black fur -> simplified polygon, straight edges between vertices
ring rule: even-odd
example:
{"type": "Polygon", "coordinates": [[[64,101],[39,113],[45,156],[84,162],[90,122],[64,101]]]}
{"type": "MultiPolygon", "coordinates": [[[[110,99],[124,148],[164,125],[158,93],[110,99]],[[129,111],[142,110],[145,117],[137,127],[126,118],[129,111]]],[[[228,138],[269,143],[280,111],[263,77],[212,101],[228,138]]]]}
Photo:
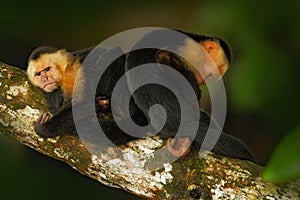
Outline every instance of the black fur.
{"type": "MultiPolygon", "coordinates": [[[[95,97],[95,109],[98,114],[98,121],[109,139],[111,139],[116,145],[123,144],[136,138],[126,134],[119,129],[114,120],[110,115],[111,111],[110,105],[104,107],[97,103],[98,98],[111,99],[112,92],[117,82],[125,72],[125,56],[122,51],[121,56],[113,62],[110,65],[103,74],[97,86],[95,97]]],[[[50,93],[45,92],[44,91],[49,110],[53,115],[50,120],[43,123],[35,123],[34,126],[37,134],[45,138],[58,136],[66,133],[77,134],[77,133],[73,119],[72,106],[71,98],[65,98],[62,90],[59,88],[50,93]]],[[[139,111],[135,104],[132,100],[130,103],[130,112],[136,123],[142,125],[146,124],[146,119],[140,110],[139,111]]],[[[81,112],[81,118],[80,123],[83,123],[87,127],[85,131],[87,135],[96,131],[88,125],[92,113],[87,112],[81,112]]],[[[103,53],[95,55],[100,56],[105,60],[105,56],[109,57],[111,55],[121,50],[117,48],[111,49],[104,48],[99,50],[103,53]]],[[[94,69],[86,69],[83,62],[83,72],[85,77],[90,77],[97,73],[97,68],[102,66],[96,64],[94,69]]],[[[81,60],[85,59],[92,49],[83,50],[74,52],[72,54],[81,60]]],[[[92,91],[91,90],[88,81],[86,81],[84,94],[80,95],[86,96],[90,96],[92,91]]],[[[85,98],[82,102],[78,102],[75,106],[84,108],[85,104],[85,98]]],[[[95,139],[91,137],[90,142],[98,142],[92,140],[95,139]]],[[[89,139],[88,135],[85,139],[89,139]]]]}
{"type": "Polygon", "coordinates": [[[44,91],[44,95],[45,95],[49,110],[53,114],[57,113],[62,107],[64,103],[64,98],[63,93],[61,89],[57,89],[49,93],[44,91]]]}
{"type": "MultiPolygon", "coordinates": [[[[159,49],[149,48],[131,51],[127,55],[123,55],[113,62],[110,66],[104,73],[99,82],[95,98],[96,111],[100,113],[98,117],[98,121],[109,139],[114,143],[118,145],[123,144],[136,138],[135,137],[125,134],[116,124],[112,117],[102,117],[102,113],[111,114],[111,109],[109,106],[104,108],[97,104],[97,97],[104,97],[110,100],[114,86],[119,79],[124,73],[140,65],[148,63],[156,63],[158,67],[159,65],[156,55],[159,49]]],[[[149,124],[149,119],[148,112],[150,107],[155,104],[161,104],[166,110],[168,117],[166,123],[161,131],[161,135],[164,140],[175,136],[180,122],[180,106],[178,101],[173,93],[165,87],[155,84],[149,84],[140,88],[133,93],[130,103],[130,111],[132,119],[138,124],[143,126],[149,124]]],[[[37,133],[44,137],[52,137],[66,133],[76,133],[74,125],[70,100],[64,101],[60,89],[46,95],[47,100],[50,110],[55,114],[50,120],[36,128],[37,133]]],[[[221,136],[212,151],[231,157],[255,161],[247,146],[240,140],[222,132],[221,136]]],[[[183,75],[190,83],[199,101],[201,97],[201,91],[194,77],[186,68],[185,63],[181,62],[174,62],[177,56],[170,53],[171,58],[169,62],[159,61],[161,63],[172,67],[183,75]]],[[[200,148],[207,131],[210,120],[210,116],[201,111],[201,115],[200,122],[194,121],[189,121],[190,124],[199,124],[198,131],[193,143],[196,148],[200,148]]],[[[92,49],[81,50],[73,53],[73,55],[77,56],[83,61],[92,49]]],[[[228,45],[222,40],[218,39],[229,61],[231,60],[231,55],[228,45]]],[[[151,38],[156,36],[157,32],[146,36],[136,43],[136,47],[143,43],[151,42],[151,38]]],[[[209,37],[185,33],[198,42],[203,40],[214,39],[209,37]]],[[[53,51],[51,48],[46,50],[40,49],[33,52],[30,60],[35,58],[48,50],[53,51]]],[[[88,119],[89,114],[83,113],[82,119],[84,124],[86,123],[87,133],[94,130],[89,130],[89,121],[83,119],[88,119]]],[[[167,36],[169,35],[162,33],[158,33],[160,37],[165,35],[166,44],[161,44],[161,48],[173,39],[167,36]]],[[[187,95],[184,99],[184,104],[189,106],[190,100],[187,95]]],[[[176,80],[165,80],[176,87],[176,80]]],[[[93,76],[93,71],[85,74],[86,77],[93,76]]],[[[134,79],[137,77],[128,77],[130,88],[130,79],[134,79]]],[[[151,75],[159,77],[160,73],[151,75]]],[[[185,136],[185,133],[179,133],[180,136],[185,136]]],[[[189,124],[187,124],[186,131],[189,127],[189,124]]],[[[215,125],[216,131],[219,126],[215,125]]]]}
{"type": "MultiPolygon", "coordinates": [[[[180,106],[177,99],[171,91],[164,87],[157,85],[152,85],[150,84],[134,92],[133,98],[138,108],[143,112],[145,116],[148,116],[149,108],[155,104],[161,104],[166,109],[167,115],[167,121],[163,129],[160,131],[163,138],[165,139],[176,136],[175,135],[178,129],[178,125],[180,122],[180,106]]],[[[254,158],[250,152],[248,147],[240,140],[222,132],[222,133],[217,143],[212,150],[217,153],[232,157],[254,161],[254,158]]],[[[144,49],[132,51],[127,55],[126,66],[126,70],[130,70],[145,63],[156,63],[156,49],[144,49]]],[[[182,66],[177,66],[177,62],[170,62],[166,63],[162,62],[160,63],[170,66],[180,72],[190,83],[193,88],[198,100],[200,100],[201,92],[196,80],[192,74],[183,67],[184,63],[180,63],[182,66]]],[[[193,142],[193,143],[196,148],[200,148],[206,135],[207,129],[209,124],[210,118],[206,113],[202,112],[201,113],[200,121],[197,134],[193,142]]],[[[133,48],[141,46],[153,41],[157,33],[148,35],[137,42],[133,48]]],[[[193,34],[186,34],[198,42],[208,40],[212,40],[217,39],[193,34]]],[[[158,32],[160,39],[167,42],[161,44],[163,49],[164,45],[168,45],[169,35],[161,32],[158,32]]],[[[222,41],[222,46],[229,60],[231,55],[228,47],[226,43],[222,41]]],[[[188,132],[189,128],[192,124],[196,124],[199,122],[193,121],[187,121],[185,129],[188,132]]],[[[153,70],[153,74],[147,74],[147,76],[160,77],[159,70],[153,70]]],[[[178,83],[174,80],[165,80],[167,81],[176,88],[178,83]]],[[[187,105],[191,105],[188,95],[185,98],[183,104],[187,105]]],[[[127,77],[134,80],[139,79],[139,76],[127,77]]],[[[215,130],[213,132],[217,133],[218,129],[218,125],[214,125],[215,130]]],[[[157,115],[158,121],[162,120],[160,115],[157,115]]],[[[182,136],[189,133],[177,133],[182,136]]],[[[154,67],[159,67],[159,65],[151,65],[154,67]]],[[[173,56],[175,55],[171,54],[169,55],[173,56]]],[[[192,107],[188,109],[192,109],[192,107]]],[[[129,85],[130,87],[130,80],[129,85]]]]}
{"type": "Polygon", "coordinates": [[[79,58],[80,62],[82,63],[84,60],[93,49],[93,47],[89,48],[83,49],[82,50],[78,50],[74,52],[72,52],[72,55],[79,58]]]}
{"type": "Polygon", "coordinates": [[[226,42],[222,39],[218,37],[209,37],[202,35],[200,35],[192,33],[187,33],[179,30],[175,30],[184,34],[185,34],[193,39],[197,42],[210,40],[213,41],[219,41],[220,46],[222,47],[227,58],[229,62],[230,64],[232,60],[232,54],[230,49],[226,42]]]}
{"type": "Polygon", "coordinates": [[[28,61],[29,63],[29,61],[38,59],[42,54],[49,53],[56,53],[54,52],[58,51],[58,49],[53,47],[46,46],[42,46],[38,48],[33,51],[30,55],[28,61]]]}
{"type": "Polygon", "coordinates": [[[66,133],[76,134],[75,126],[74,124],[72,112],[72,106],[69,104],[65,104],[65,105],[61,107],[59,111],[54,114],[51,118],[51,119],[44,123],[39,123],[35,122],[34,125],[34,129],[37,134],[41,136],[46,138],[51,137],[53,137],[66,133]]]}

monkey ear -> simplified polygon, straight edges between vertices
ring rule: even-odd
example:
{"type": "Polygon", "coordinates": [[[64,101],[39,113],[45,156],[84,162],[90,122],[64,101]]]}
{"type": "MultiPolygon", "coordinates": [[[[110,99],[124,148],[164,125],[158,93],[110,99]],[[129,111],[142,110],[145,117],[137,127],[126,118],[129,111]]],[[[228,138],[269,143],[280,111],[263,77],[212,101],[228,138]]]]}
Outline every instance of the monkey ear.
{"type": "Polygon", "coordinates": [[[172,53],[166,50],[158,50],[156,53],[156,60],[159,64],[160,63],[168,65],[176,64],[178,67],[180,63],[179,57],[172,53]]]}
{"type": "Polygon", "coordinates": [[[205,41],[201,43],[202,47],[209,53],[211,53],[218,50],[220,46],[218,42],[216,41],[205,41]]]}
{"type": "Polygon", "coordinates": [[[63,54],[67,53],[66,52],[66,50],[65,49],[62,49],[58,50],[58,53],[63,54]]]}

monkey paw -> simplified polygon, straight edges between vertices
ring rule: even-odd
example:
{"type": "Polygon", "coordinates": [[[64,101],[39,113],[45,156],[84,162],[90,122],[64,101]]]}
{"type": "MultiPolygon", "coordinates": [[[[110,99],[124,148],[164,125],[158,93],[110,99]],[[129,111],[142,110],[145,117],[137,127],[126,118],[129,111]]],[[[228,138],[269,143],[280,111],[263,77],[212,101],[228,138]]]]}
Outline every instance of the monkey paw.
{"type": "Polygon", "coordinates": [[[45,124],[50,118],[51,120],[51,115],[47,113],[45,113],[41,115],[36,122],[33,123],[34,127],[34,130],[39,136],[44,137],[50,137],[52,136],[50,131],[49,130],[45,128],[45,124]]]}
{"type": "Polygon", "coordinates": [[[35,123],[42,124],[48,121],[51,117],[51,115],[47,113],[43,113],[38,119],[35,123]]]}
{"type": "Polygon", "coordinates": [[[100,97],[96,97],[96,112],[107,113],[109,112],[110,104],[110,100],[105,96],[98,96],[100,97]]]}
{"type": "Polygon", "coordinates": [[[190,148],[191,142],[189,137],[181,137],[179,138],[169,138],[166,143],[166,147],[167,149],[173,156],[178,157],[183,157],[189,154],[190,152],[191,146],[190,148]]]}

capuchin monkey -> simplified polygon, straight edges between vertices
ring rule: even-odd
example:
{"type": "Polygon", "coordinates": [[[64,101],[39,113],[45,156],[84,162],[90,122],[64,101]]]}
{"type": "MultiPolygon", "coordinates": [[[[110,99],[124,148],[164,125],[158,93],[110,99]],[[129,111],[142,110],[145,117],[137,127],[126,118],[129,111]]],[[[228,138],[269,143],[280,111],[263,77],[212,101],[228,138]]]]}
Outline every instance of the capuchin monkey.
{"type": "MultiPolygon", "coordinates": [[[[84,75],[89,76],[93,73],[85,74],[79,70],[84,59],[93,48],[72,52],[68,52],[63,49],[58,49],[51,47],[43,46],[34,50],[29,57],[28,62],[27,74],[31,82],[35,85],[43,89],[51,115],[47,113],[42,115],[34,124],[34,129],[37,134],[45,138],[58,136],[66,133],[77,134],[74,123],[72,112],[72,102],[73,88],[77,77],[79,81],[76,86],[76,93],[86,88],[84,84],[84,75]]],[[[111,65],[105,72],[102,79],[98,85],[95,97],[95,106],[97,112],[109,113],[109,107],[110,98],[114,86],[119,79],[125,72],[124,64],[125,62],[125,55],[123,55],[111,64],[111,65]]],[[[103,53],[109,54],[121,50],[117,48],[112,50],[103,49],[103,53]]],[[[84,100],[83,95],[79,94],[80,98],[75,100],[79,104],[84,100]]],[[[90,115],[88,112],[86,116],[90,115]]]]}
{"type": "MultiPolygon", "coordinates": [[[[162,64],[171,67],[184,76],[191,86],[198,100],[202,97],[199,85],[204,85],[210,80],[217,80],[227,71],[231,60],[231,53],[227,44],[221,39],[217,37],[210,37],[178,31],[188,36],[176,47],[180,54],[179,56],[165,48],[172,39],[165,30],[158,30],[147,34],[136,42],[131,51],[125,54],[118,48],[102,50],[108,56],[115,53],[121,53],[119,57],[111,63],[102,76],[97,86],[95,97],[95,104],[96,112],[111,114],[111,99],[113,90],[119,79],[127,72],[142,64],[153,63],[158,66],[162,64]],[[139,48],[139,46],[152,42],[156,37],[162,37],[166,40],[166,44],[162,43],[160,48],[139,48]],[[201,45],[210,57],[210,61],[206,61],[201,51],[197,50],[201,45]],[[197,63],[199,67],[195,67],[192,63],[197,63]],[[213,62],[214,67],[208,62],[213,62]]],[[[34,124],[34,129],[37,134],[45,138],[53,137],[67,133],[76,134],[76,130],[72,113],[72,96],[75,79],[79,80],[77,86],[76,92],[84,90],[86,74],[79,68],[86,67],[82,63],[93,48],[72,52],[51,47],[39,47],[30,54],[28,61],[27,73],[31,82],[44,90],[47,102],[52,115],[44,113],[34,124]]],[[[149,108],[155,104],[160,104],[165,108],[167,115],[167,120],[160,132],[160,137],[166,141],[166,147],[173,156],[180,157],[188,154],[190,150],[189,146],[193,144],[196,148],[200,149],[211,120],[209,115],[202,111],[200,113],[200,122],[189,122],[199,124],[197,134],[193,141],[184,133],[180,133],[180,138],[174,139],[180,123],[180,105],[174,94],[165,87],[154,84],[149,84],[141,87],[137,90],[133,91],[129,106],[130,116],[135,123],[141,126],[145,126],[150,123],[149,108]]],[[[255,161],[248,147],[240,140],[223,132],[212,151],[230,157],[255,161]]],[[[124,144],[137,138],[124,133],[115,122],[114,118],[103,117],[99,116],[98,120],[107,137],[116,145],[124,144]]],[[[127,89],[131,91],[131,84],[139,77],[127,76],[127,89]]],[[[79,94],[75,102],[84,102],[86,96],[79,94]]],[[[175,80],[165,80],[170,84],[176,86],[175,80]]],[[[162,75],[155,73],[148,76],[160,77],[162,75]]],[[[185,103],[189,106],[189,97],[185,97],[185,103]]]]}

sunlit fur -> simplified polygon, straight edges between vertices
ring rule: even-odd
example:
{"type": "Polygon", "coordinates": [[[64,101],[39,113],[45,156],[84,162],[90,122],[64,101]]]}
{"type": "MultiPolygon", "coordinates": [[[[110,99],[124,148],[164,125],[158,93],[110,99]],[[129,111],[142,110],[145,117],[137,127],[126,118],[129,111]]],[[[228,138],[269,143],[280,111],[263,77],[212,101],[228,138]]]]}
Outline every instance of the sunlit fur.
{"type": "Polygon", "coordinates": [[[212,40],[201,41],[200,43],[203,48],[201,48],[198,43],[191,39],[187,39],[184,46],[179,49],[181,54],[184,58],[184,59],[190,63],[188,66],[194,75],[199,85],[205,84],[207,80],[214,79],[218,79],[222,77],[227,71],[229,66],[229,62],[223,49],[220,45],[218,39],[212,40]],[[203,49],[207,52],[210,57],[204,54],[203,49]]]}
{"type": "Polygon", "coordinates": [[[76,78],[80,65],[79,59],[64,50],[60,50],[53,53],[48,53],[40,55],[40,57],[34,60],[30,60],[28,65],[27,72],[28,76],[30,80],[34,85],[38,86],[43,89],[47,92],[51,92],[59,87],[63,90],[64,94],[67,98],[71,97],[73,90],[74,82],[76,78]],[[54,81],[57,83],[50,90],[46,90],[43,88],[45,83],[41,79],[41,77],[36,75],[38,72],[43,73],[47,67],[51,66],[51,70],[47,73],[47,77],[50,81],[54,81]]]}
{"type": "Polygon", "coordinates": [[[208,53],[214,61],[219,71],[221,76],[225,74],[229,67],[229,60],[228,60],[224,51],[224,50],[219,43],[220,42],[216,40],[214,41],[204,41],[199,43],[202,45],[202,46],[208,53]]]}
{"type": "MultiPolygon", "coordinates": [[[[191,34],[186,34],[192,36],[193,40],[187,40],[185,45],[180,49],[183,60],[178,55],[174,55],[169,52],[152,49],[145,49],[133,51],[122,57],[115,61],[106,73],[101,78],[100,82],[97,87],[96,101],[95,102],[96,112],[104,112],[110,114],[111,112],[109,105],[114,87],[118,80],[129,70],[146,63],[152,63],[158,61],[162,61],[156,63],[168,64],[181,73],[190,83],[199,101],[202,95],[198,84],[205,84],[208,79],[216,79],[225,73],[228,67],[231,57],[230,49],[225,42],[218,38],[191,34]],[[203,48],[199,48],[200,44],[203,48]],[[199,66],[194,67],[195,64],[199,66]]],[[[44,138],[55,137],[66,133],[77,134],[77,132],[72,113],[74,98],[71,98],[73,87],[77,87],[74,91],[79,96],[79,105],[82,105],[80,99],[89,98],[81,94],[84,84],[83,73],[81,72],[84,67],[80,67],[80,60],[83,61],[91,50],[86,50],[70,53],[50,47],[41,47],[34,50],[29,58],[29,64],[27,72],[31,81],[36,85],[47,90],[46,98],[49,108],[53,114],[50,118],[49,114],[43,115],[34,123],[34,129],[37,134],[44,138]],[[55,80],[55,84],[45,88],[47,81],[51,83],[55,80]],[[74,86],[75,79],[80,81],[74,86]],[[41,80],[40,76],[44,76],[44,81],[41,80]],[[54,90],[59,87],[63,90],[54,90]],[[47,68],[51,65],[51,69],[47,68]]],[[[172,155],[177,156],[182,156],[188,154],[185,147],[189,146],[191,142],[185,133],[180,133],[180,138],[173,140],[177,131],[178,124],[180,124],[181,117],[180,106],[177,100],[166,87],[145,87],[144,89],[135,91],[132,96],[132,103],[130,106],[130,114],[133,120],[142,125],[147,125],[149,122],[147,118],[149,111],[149,106],[159,103],[165,108],[168,118],[163,129],[160,132],[162,139],[166,139],[167,148],[172,155]]],[[[245,144],[238,139],[224,133],[222,133],[218,141],[212,151],[231,157],[254,161],[253,157],[245,144]]],[[[137,138],[123,132],[118,126],[113,117],[103,117],[101,115],[97,118],[106,136],[116,145],[122,145],[137,138]]],[[[202,143],[206,133],[211,117],[201,111],[200,123],[193,121],[186,122],[192,124],[197,123],[199,126],[193,145],[198,149],[202,148],[202,143]]],[[[157,76],[158,79],[163,78],[157,70],[153,70],[154,73],[150,73],[149,76],[157,76]]],[[[89,124],[89,113],[82,113],[82,118],[86,118],[89,124]]],[[[189,105],[189,95],[184,98],[184,104],[189,105]]],[[[87,123],[86,131],[88,134],[89,128],[87,123]]],[[[144,42],[142,38],[141,45],[144,42]]]]}

